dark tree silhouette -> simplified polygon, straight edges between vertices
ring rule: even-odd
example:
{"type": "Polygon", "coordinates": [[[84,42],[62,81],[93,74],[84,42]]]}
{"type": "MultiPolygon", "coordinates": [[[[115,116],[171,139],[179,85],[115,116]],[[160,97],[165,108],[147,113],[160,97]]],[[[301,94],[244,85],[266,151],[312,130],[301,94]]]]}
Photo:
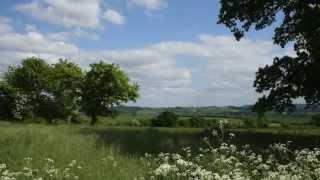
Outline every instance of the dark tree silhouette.
{"type": "Polygon", "coordinates": [[[274,30],[273,42],[283,48],[288,44],[293,46],[296,53],[294,57],[287,56],[281,57],[275,57],[272,65],[267,65],[263,68],[259,68],[254,85],[257,92],[266,94],[259,99],[255,106],[255,110],[259,112],[270,110],[276,110],[281,111],[290,110],[294,108],[292,100],[300,97],[304,98],[308,106],[318,106],[320,102],[320,0],[221,0],[221,8],[218,22],[225,25],[233,32],[236,39],[240,40],[253,26],[255,30],[260,30],[271,25],[277,21],[281,23],[274,30]]]}
{"type": "Polygon", "coordinates": [[[175,113],[171,111],[163,111],[165,112],[161,112],[156,118],[152,120],[152,126],[155,127],[172,127],[176,126],[179,116],[175,113]]]}

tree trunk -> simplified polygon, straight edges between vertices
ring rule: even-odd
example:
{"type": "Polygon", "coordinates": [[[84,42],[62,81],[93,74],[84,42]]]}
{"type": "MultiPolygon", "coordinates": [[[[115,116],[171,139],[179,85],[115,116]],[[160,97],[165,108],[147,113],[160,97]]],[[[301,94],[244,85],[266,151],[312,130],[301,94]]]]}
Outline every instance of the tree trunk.
{"type": "Polygon", "coordinates": [[[91,119],[91,123],[89,124],[94,125],[95,125],[98,120],[97,116],[92,116],[91,119]]]}

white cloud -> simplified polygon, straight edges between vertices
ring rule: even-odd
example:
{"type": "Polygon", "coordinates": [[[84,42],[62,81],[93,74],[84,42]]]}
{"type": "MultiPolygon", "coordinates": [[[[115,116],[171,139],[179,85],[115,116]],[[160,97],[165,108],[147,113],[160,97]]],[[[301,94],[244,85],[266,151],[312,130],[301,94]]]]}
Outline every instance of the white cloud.
{"type": "Polygon", "coordinates": [[[10,21],[8,18],[4,17],[0,17],[0,33],[12,32],[11,31],[13,30],[11,26],[9,25],[10,21]]]}
{"type": "Polygon", "coordinates": [[[75,45],[64,43],[66,42],[58,41],[51,41],[43,36],[43,34],[36,32],[29,32],[25,34],[16,33],[12,33],[2,34],[0,37],[0,48],[1,50],[12,51],[35,52],[33,53],[51,53],[64,55],[65,54],[70,54],[78,52],[79,50],[75,45]]]}
{"type": "Polygon", "coordinates": [[[98,40],[99,36],[96,33],[84,31],[80,29],[77,29],[73,31],[67,31],[52,33],[48,33],[47,36],[49,39],[54,40],[63,41],[67,41],[71,40],[75,38],[80,38],[90,40],[94,40],[94,41],[98,40]]]}
{"type": "Polygon", "coordinates": [[[27,33],[22,33],[14,32],[13,28],[10,23],[10,21],[7,21],[3,23],[0,22],[0,27],[7,27],[11,31],[2,32],[0,39],[0,52],[1,56],[0,63],[1,69],[5,69],[8,64],[15,64],[25,57],[34,56],[38,56],[45,57],[51,59],[55,59],[69,55],[74,54],[79,52],[78,46],[61,41],[54,41],[47,38],[42,33],[38,32],[35,26],[31,25],[26,26],[27,33]]]}
{"type": "Polygon", "coordinates": [[[141,7],[149,11],[157,10],[167,7],[167,1],[165,0],[128,0],[129,4],[129,5],[138,6],[136,7],[141,7]]]}
{"type": "Polygon", "coordinates": [[[33,24],[26,24],[25,27],[25,31],[28,32],[38,32],[38,31],[37,27],[33,24]]]}
{"type": "Polygon", "coordinates": [[[49,32],[51,33],[49,33],[41,34],[38,30],[37,26],[33,24],[26,24],[25,27],[25,31],[30,34],[35,33],[40,34],[46,37],[46,39],[53,41],[58,41],[65,42],[77,39],[81,39],[94,40],[98,40],[98,36],[96,33],[92,32],[85,31],[79,28],[76,29],[71,31],[49,32]]]}
{"type": "Polygon", "coordinates": [[[124,16],[123,16],[118,12],[112,9],[107,9],[104,13],[102,17],[108,21],[114,24],[118,25],[122,25],[125,23],[125,19],[124,16]]]}
{"type": "Polygon", "coordinates": [[[31,2],[22,4],[15,5],[15,9],[20,12],[24,13],[40,20],[46,21],[50,23],[55,24],[62,25],[66,27],[77,27],[94,28],[99,26],[100,4],[99,6],[100,0],[32,0],[31,2]]]}

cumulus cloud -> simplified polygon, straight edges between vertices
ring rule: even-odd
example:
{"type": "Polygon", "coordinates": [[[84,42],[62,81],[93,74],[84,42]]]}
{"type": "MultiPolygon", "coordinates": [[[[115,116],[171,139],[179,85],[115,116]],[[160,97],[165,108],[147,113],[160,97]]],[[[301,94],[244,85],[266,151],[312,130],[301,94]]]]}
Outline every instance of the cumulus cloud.
{"type": "Polygon", "coordinates": [[[115,10],[111,9],[107,9],[104,13],[102,17],[108,21],[114,24],[119,25],[123,25],[125,23],[125,19],[124,16],[123,16],[118,12],[115,10]]]}
{"type": "Polygon", "coordinates": [[[1,33],[0,40],[0,52],[1,56],[0,63],[2,70],[6,68],[8,64],[14,64],[18,63],[22,59],[26,57],[35,56],[39,56],[50,59],[56,59],[68,55],[74,54],[79,52],[79,48],[77,46],[61,41],[54,41],[49,39],[43,34],[37,31],[36,27],[31,25],[26,26],[27,33],[19,33],[14,31],[11,25],[9,20],[4,22],[0,23],[0,27],[7,27],[11,31],[6,31],[1,33]]]}
{"type": "Polygon", "coordinates": [[[51,41],[49,40],[40,33],[36,32],[29,32],[25,34],[16,33],[12,33],[4,34],[0,37],[0,48],[3,52],[3,50],[8,51],[21,51],[25,52],[44,53],[51,53],[63,55],[68,54],[72,54],[78,52],[79,49],[74,45],[65,43],[66,42],[58,41],[51,41]]]}
{"type": "Polygon", "coordinates": [[[94,40],[94,41],[98,40],[99,37],[98,34],[91,32],[84,31],[80,29],[77,29],[73,31],[66,31],[50,33],[47,34],[47,37],[52,40],[65,41],[74,40],[72,39],[77,39],[82,38],[80,39],[94,40]]]}
{"type": "Polygon", "coordinates": [[[141,88],[141,98],[138,105],[164,106],[201,105],[217,105],[246,104],[253,103],[257,96],[252,87],[255,73],[258,67],[271,63],[274,56],[286,53],[292,53],[285,50],[280,51],[270,41],[266,41],[245,39],[239,42],[235,41],[233,37],[229,36],[200,35],[196,41],[168,41],[156,43],[149,46],[135,49],[101,50],[83,50],[62,38],[54,38],[40,32],[30,26],[25,29],[30,29],[25,33],[17,33],[10,25],[10,20],[0,20],[0,28],[4,29],[0,41],[0,52],[2,56],[0,58],[0,71],[2,71],[10,64],[15,64],[25,57],[36,56],[48,59],[52,62],[59,58],[67,58],[81,65],[82,68],[88,69],[89,64],[102,60],[119,64],[129,75],[132,79],[140,84],[141,88]],[[190,63],[185,63],[185,59],[189,59],[190,63]]]}
{"type": "MultiPolygon", "coordinates": [[[[222,36],[200,35],[197,42],[181,42],[177,41],[169,42],[162,42],[151,46],[151,48],[157,51],[161,54],[165,54],[168,56],[173,57],[179,62],[184,63],[183,60],[186,57],[194,59],[193,65],[200,64],[197,68],[196,71],[198,78],[193,80],[193,87],[197,93],[193,95],[193,105],[209,105],[216,104],[220,105],[243,104],[249,104],[254,102],[258,96],[252,87],[256,72],[258,68],[271,63],[274,56],[286,54],[290,54],[291,52],[287,50],[278,50],[278,47],[274,46],[271,41],[267,41],[244,39],[238,43],[232,36],[222,36]],[[194,81],[202,81],[200,83],[194,81]]],[[[189,67],[191,70],[193,67],[189,67]]]]}
{"type": "Polygon", "coordinates": [[[4,17],[0,17],[0,33],[4,33],[11,32],[13,30],[11,26],[9,25],[10,21],[8,18],[4,17]]]}
{"type": "Polygon", "coordinates": [[[167,1],[165,0],[128,0],[129,4],[130,5],[140,7],[145,9],[149,11],[157,10],[167,7],[167,1]]]}
{"type": "Polygon", "coordinates": [[[99,6],[100,0],[41,0],[33,0],[30,2],[16,5],[15,8],[18,11],[30,15],[35,18],[41,20],[54,24],[62,25],[66,27],[77,27],[94,28],[99,26],[100,4],[99,6]]]}

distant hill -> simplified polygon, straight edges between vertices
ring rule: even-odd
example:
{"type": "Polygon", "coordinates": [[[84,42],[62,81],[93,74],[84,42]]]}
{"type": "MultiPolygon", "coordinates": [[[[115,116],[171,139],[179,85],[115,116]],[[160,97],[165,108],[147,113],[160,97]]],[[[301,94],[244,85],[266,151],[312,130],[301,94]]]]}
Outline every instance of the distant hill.
{"type": "MultiPolygon", "coordinates": [[[[117,107],[118,112],[123,113],[135,115],[156,115],[164,111],[172,111],[182,116],[192,116],[196,115],[203,116],[251,116],[256,114],[251,111],[251,109],[252,105],[246,105],[242,106],[216,106],[194,107],[161,107],[157,108],[149,107],[127,106],[121,106],[117,107]]],[[[320,111],[320,107],[315,108],[311,109],[306,109],[306,105],[304,104],[297,104],[296,107],[296,111],[291,114],[319,113],[320,111]]],[[[271,112],[271,114],[277,114],[277,112],[271,112]]]]}

